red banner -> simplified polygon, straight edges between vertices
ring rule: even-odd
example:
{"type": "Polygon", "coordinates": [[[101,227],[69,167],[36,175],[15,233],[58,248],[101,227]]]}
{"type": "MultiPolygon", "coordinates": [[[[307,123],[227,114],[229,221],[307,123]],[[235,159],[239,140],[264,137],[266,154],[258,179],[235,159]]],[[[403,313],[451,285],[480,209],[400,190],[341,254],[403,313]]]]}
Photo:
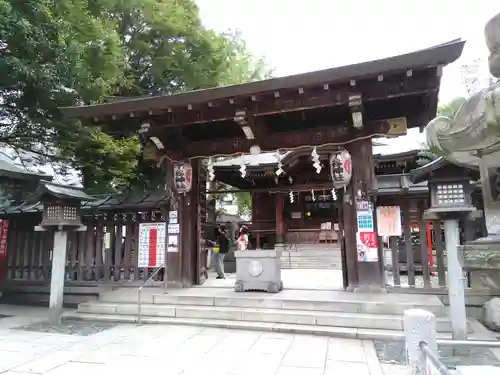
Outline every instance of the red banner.
{"type": "Polygon", "coordinates": [[[8,234],[9,222],[8,220],[0,219],[0,259],[5,259],[7,255],[7,242],[8,234]]]}
{"type": "Polygon", "coordinates": [[[149,257],[148,266],[150,267],[154,267],[156,266],[157,250],[157,229],[150,229],[149,232],[149,257]]]}
{"type": "Polygon", "coordinates": [[[8,236],[9,222],[8,220],[0,219],[0,281],[4,279],[5,275],[6,264],[5,264],[7,256],[7,242],[8,236]]]}

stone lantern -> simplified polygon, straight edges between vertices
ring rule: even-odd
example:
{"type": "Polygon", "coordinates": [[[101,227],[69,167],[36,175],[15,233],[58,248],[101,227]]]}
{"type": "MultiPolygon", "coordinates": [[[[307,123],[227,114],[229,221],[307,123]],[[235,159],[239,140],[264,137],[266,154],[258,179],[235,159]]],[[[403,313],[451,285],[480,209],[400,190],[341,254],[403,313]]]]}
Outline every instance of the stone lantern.
{"type": "Polygon", "coordinates": [[[430,207],[427,211],[427,216],[438,216],[444,218],[454,218],[459,217],[464,214],[467,214],[476,210],[474,206],[471,203],[471,192],[470,181],[469,179],[455,178],[448,177],[450,178],[433,178],[428,181],[428,186],[430,198],[430,207]]]}
{"type": "Polygon", "coordinates": [[[453,338],[459,340],[466,339],[467,327],[464,287],[465,280],[463,273],[458,250],[460,243],[460,236],[459,223],[461,219],[472,217],[478,211],[472,204],[472,193],[471,180],[477,180],[479,176],[477,169],[465,169],[452,165],[442,168],[449,163],[442,157],[430,163],[411,172],[411,179],[414,184],[427,180],[428,184],[430,208],[425,211],[425,220],[439,220],[444,222],[445,240],[447,255],[447,276],[450,304],[450,313],[452,320],[453,338]]]}
{"type": "Polygon", "coordinates": [[[60,324],[62,315],[63,301],[64,283],[66,271],[67,235],[68,231],[85,231],[86,227],[82,224],[80,210],[81,201],[90,201],[94,198],[84,193],[81,189],[67,186],[60,185],[46,181],[40,181],[39,185],[35,193],[34,198],[43,204],[43,212],[42,221],[39,225],[35,227],[35,231],[54,231],[54,245],[52,253],[52,265],[49,308],[51,322],[55,324],[60,324]]]}
{"type": "MultiPolygon", "coordinates": [[[[500,81],[497,82],[470,97],[459,110],[453,119],[442,117],[438,117],[430,122],[426,129],[428,144],[432,151],[443,156],[452,162],[468,166],[479,167],[484,204],[484,213],[487,231],[487,236],[468,243],[460,247],[464,267],[470,271],[472,288],[476,280],[481,280],[481,288],[489,287],[498,290],[500,277],[500,81]]],[[[490,72],[495,78],[500,78],[500,13],[487,22],[485,29],[486,44],[490,52],[489,61],[490,72]]]]}
{"type": "MultiPolygon", "coordinates": [[[[458,111],[454,119],[443,117],[438,117],[429,123],[426,129],[428,144],[433,151],[453,162],[480,168],[482,190],[484,203],[484,214],[488,236],[467,244],[462,249],[464,266],[474,271],[484,268],[490,270],[496,269],[500,270],[500,82],[498,81],[489,87],[471,96],[458,111]]],[[[490,73],[496,78],[500,78],[500,13],[487,22],[485,29],[486,43],[490,51],[489,62],[490,73]]],[[[489,287],[496,287],[498,283],[493,281],[500,276],[499,271],[495,277],[481,277],[483,283],[488,279],[493,282],[489,287]]],[[[471,280],[475,276],[471,272],[471,280]]]]}

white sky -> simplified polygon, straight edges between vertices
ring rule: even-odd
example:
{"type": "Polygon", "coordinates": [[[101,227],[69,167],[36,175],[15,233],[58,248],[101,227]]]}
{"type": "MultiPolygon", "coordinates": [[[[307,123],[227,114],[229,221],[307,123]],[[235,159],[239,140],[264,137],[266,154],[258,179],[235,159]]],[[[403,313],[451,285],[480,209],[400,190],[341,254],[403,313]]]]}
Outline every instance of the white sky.
{"type": "Polygon", "coordinates": [[[441,99],[446,102],[456,96],[465,94],[460,71],[460,65],[476,58],[487,58],[488,54],[484,41],[483,32],[485,23],[500,10],[500,3],[496,0],[476,0],[470,3],[450,0],[360,0],[356,1],[318,0],[196,0],[205,26],[221,31],[229,28],[241,30],[249,48],[255,55],[264,57],[275,70],[275,76],[281,76],[323,69],[382,58],[421,49],[459,38],[467,40],[463,56],[458,62],[445,69],[442,86],[441,99]]]}
{"type": "MultiPolygon", "coordinates": [[[[271,67],[275,68],[275,76],[281,76],[306,72],[388,57],[425,48],[458,38],[467,40],[462,59],[444,69],[440,98],[444,102],[466,93],[462,80],[461,65],[478,58],[487,59],[488,53],[485,45],[483,32],[485,23],[500,10],[499,0],[475,0],[471,2],[444,0],[361,0],[355,1],[317,0],[197,0],[204,25],[217,30],[240,29],[252,54],[264,57],[271,67]]],[[[425,137],[411,130],[407,136],[389,140],[386,148],[394,153],[419,148],[425,137]]],[[[42,168],[45,172],[54,173],[48,168],[42,168]]]]}
{"type": "MultiPolygon", "coordinates": [[[[466,96],[466,91],[462,79],[461,66],[480,57],[486,65],[488,53],[484,40],[484,24],[500,10],[499,0],[476,0],[470,3],[450,0],[360,0],[356,1],[316,0],[196,0],[205,26],[216,30],[239,29],[253,55],[264,57],[271,67],[275,67],[275,76],[282,76],[301,73],[393,56],[433,46],[458,38],[467,40],[463,55],[458,61],[445,68],[440,93],[441,102],[446,102],[458,96],[466,96]]],[[[387,141],[392,152],[400,152],[411,149],[419,149],[425,137],[412,129],[407,136],[387,141]]],[[[487,66],[482,66],[481,70],[487,73],[487,66]]]]}

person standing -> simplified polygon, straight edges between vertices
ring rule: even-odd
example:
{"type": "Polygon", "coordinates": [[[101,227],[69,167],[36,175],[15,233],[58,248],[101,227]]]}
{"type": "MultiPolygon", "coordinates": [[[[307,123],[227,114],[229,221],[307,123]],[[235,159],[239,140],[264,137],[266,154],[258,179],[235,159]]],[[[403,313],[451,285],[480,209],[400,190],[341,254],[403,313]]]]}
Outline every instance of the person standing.
{"type": "Polygon", "coordinates": [[[240,229],[239,234],[239,236],[237,240],[237,247],[238,251],[245,251],[248,249],[249,237],[249,231],[247,226],[243,225],[240,229]]]}
{"type": "Polygon", "coordinates": [[[215,264],[217,275],[216,279],[225,279],[224,266],[224,260],[225,256],[228,252],[230,243],[228,234],[227,229],[224,225],[220,225],[219,229],[219,233],[217,238],[217,242],[219,246],[219,251],[216,253],[214,255],[215,264]]]}

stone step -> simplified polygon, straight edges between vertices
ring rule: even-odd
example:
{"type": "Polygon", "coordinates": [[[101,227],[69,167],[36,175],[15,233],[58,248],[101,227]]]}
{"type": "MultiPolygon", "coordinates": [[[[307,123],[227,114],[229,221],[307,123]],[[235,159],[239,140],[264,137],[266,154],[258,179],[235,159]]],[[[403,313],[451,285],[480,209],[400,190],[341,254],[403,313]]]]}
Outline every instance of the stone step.
{"type": "MultiPolygon", "coordinates": [[[[149,304],[144,303],[142,307],[142,316],[157,317],[221,320],[291,324],[320,326],[370,329],[403,331],[403,316],[393,315],[316,311],[276,309],[268,309],[257,308],[185,305],[149,304]]],[[[131,304],[121,303],[110,303],[93,301],[80,304],[78,308],[78,313],[93,314],[97,316],[109,314],[114,315],[122,315],[136,317],[138,313],[138,303],[131,304]]],[[[438,332],[451,332],[451,323],[448,318],[439,317],[437,321],[436,328],[438,332]]]]}
{"type": "Polygon", "coordinates": [[[341,259],[341,255],[339,254],[325,255],[311,255],[300,253],[291,253],[290,255],[286,254],[282,254],[281,259],[286,259],[290,258],[295,259],[341,259]]]}
{"type": "MultiPolygon", "coordinates": [[[[302,325],[296,324],[257,322],[205,319],[179,318],[152,316],[143,316],[141,320],[142,324],[159,324],[182,325],[217,328],[247,330],[277,332],[282,333],[316,335],[327,336],[342,338],[373,340],[404,341],[404,331],[398,330],[364,329],[340,327],[335,326],[302,325]]],[[[78,320],[114,322],[121,323],[137,323],[137,316],[112,314],[92,314],[77,312],[64,312],[64,319],[78,320]]],[[[438,333],[437,337],[440,339],[451,339],[451,334],[445,333],[438,333]]]]}
{"type": "Polygon", "coordinates": [[[335,264],[342,263],[340,259],[335,260],[335,259],[316,260],[304,259],[283,259],[282,258],[281,263],[303,263],[310,264],[308,263],[315,264],[335,264]]]}
{"type": "Polygon", "coordinates": [[[342,263],[340,262],[319,262],[313,261],[315,262],[294,261],[288,262],[289,261],[284,261],[283,260],[282,265],[290,265],[288,264],[297,265],[302,265],[321,266],[332,266],[339,265],[342,263]]]}
{"type": "Polygon", "coordinates": [[[323,262],[327,263],[332,262],[338,262],[342,260],[339,258],[330,258],[316,259],[300,257],[290,257],[292,258],[284,257],[286,258],[281,258],[281,261],[284,262],[292,261],[293,262],[316,262],[318,263],[323,262]]]}
{"type": "MultiPolygon", "coordinates": [[[[419,296],[411,296],[405,300],[391,301],[382,298],[386,296],[379,297],[375,295],[327,292],[328,300],[320,299],[323,293],[316,294],[312,292],[303,294],[302,298],[281,296],[284,292],[277,296],[264,293],[237,294],[231,291],[221,291],[219,295],[202,294],[180,295],[147,290],[143,293],[141,299],[143,304],[166,305],[182,305],[223,307],[266,309],[300,310],[307,311],[376,314],[402,316],[405,310],[413,308],[421,308],[432,312],[438,317],[447,317],[449,308],[441,304],[429,304],[426,299],[422,300],[419,296]]],[[[137,304],[137,293],[131,293],[127,290],[103,293],[99,297],[99,302],[119,304],[137,304]]]]}
{"type": "Polygon", "coordinates": [[[282,264],[281,267],[283,269],[307,269],[328,270],[340,270],[342,269],[341,265],[328,265],[308,264],[282,264]]]}

